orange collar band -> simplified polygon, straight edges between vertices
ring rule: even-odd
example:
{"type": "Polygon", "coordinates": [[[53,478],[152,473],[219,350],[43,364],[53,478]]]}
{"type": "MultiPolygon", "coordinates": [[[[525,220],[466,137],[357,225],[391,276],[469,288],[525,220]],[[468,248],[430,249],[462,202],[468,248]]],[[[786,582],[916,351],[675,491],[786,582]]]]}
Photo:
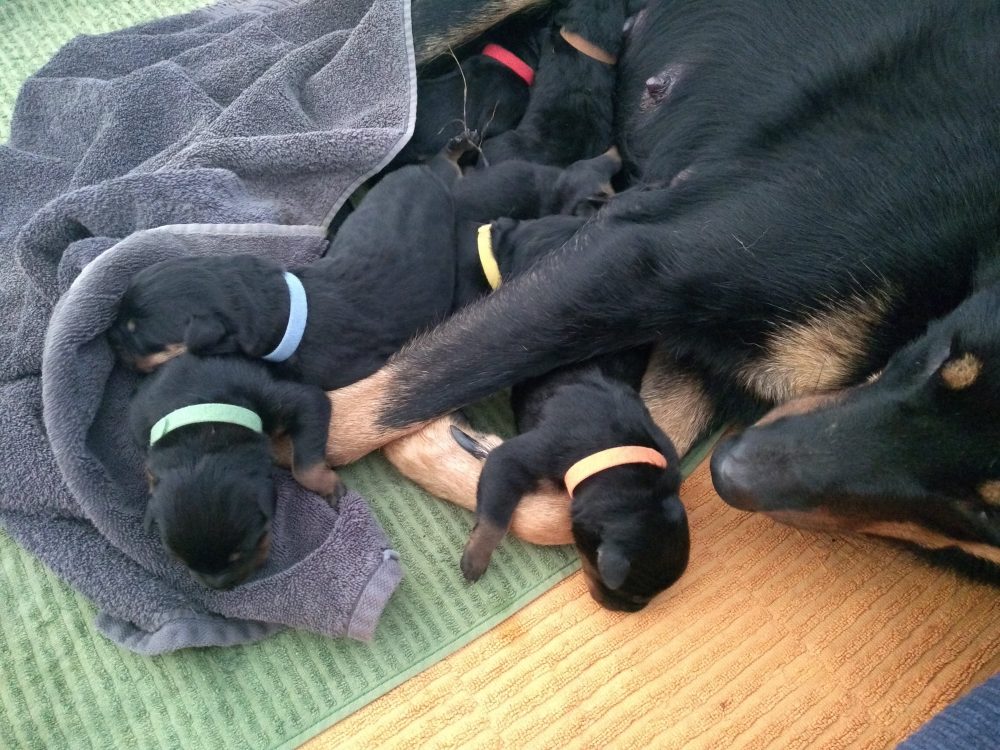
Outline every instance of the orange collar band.
{"type": "Polygon", "coordinates": [[[590,42],[580,35],[574,32],[568,31],[564,26],[560,30],[560,34],[565,41],[581,53],[598,61],[608,65],[615,65],[617,61],[616,57],[590,42]]]}
{"type": "Polygon", "coordinates": [[[651,448],[642,446],[621,446],[600,451],[585,457],[571,466],[564,476],[564,481],[568,494],[572,497],[577,486],[584,481],[598,473],[611,468],[623,465],[643,463],[652,465],[662,469],[666,469],[668,462],[662,453],[651,448]]]}

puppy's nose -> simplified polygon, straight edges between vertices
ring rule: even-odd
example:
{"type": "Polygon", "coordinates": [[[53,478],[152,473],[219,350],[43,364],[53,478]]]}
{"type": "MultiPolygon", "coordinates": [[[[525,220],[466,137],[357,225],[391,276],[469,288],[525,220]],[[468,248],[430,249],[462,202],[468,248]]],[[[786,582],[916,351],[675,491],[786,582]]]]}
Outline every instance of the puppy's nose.
{"type": "Polygon", "coordinates": [[[710,467],[713,484],[717,493],[727,504],[742,510],[756,510],[756,499],[751,489],[754,483],[754,464],[748,455],[744,443],[739,436],[726,438],[717,445],[711,458],[710,467]]]}

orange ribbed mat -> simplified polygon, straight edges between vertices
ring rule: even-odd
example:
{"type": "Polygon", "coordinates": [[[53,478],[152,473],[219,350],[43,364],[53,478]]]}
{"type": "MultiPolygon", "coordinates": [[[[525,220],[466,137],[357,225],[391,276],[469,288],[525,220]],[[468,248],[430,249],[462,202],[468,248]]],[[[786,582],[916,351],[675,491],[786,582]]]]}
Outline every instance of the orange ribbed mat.
{"type": "Polygon", "coordinates": [[[864,538],[838,539],[802,532],[726,507],[713,492],[705,465],[687,482],[683,495],[692,523],[692,562],[682,581],[639,615],[622,615],[601,610],[590,600],[579,572],[481,638],[311,740],[305,748],[606,748],[891,748],[947,704],[1000,669],[1000,593],[926,565],[905,551],[864,538]]]}

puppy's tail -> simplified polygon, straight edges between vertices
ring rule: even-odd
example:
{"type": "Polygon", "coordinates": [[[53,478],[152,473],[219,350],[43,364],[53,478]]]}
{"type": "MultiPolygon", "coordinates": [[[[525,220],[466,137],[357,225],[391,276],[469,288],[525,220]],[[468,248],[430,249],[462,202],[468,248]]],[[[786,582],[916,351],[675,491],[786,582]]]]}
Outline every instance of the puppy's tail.
{"type": "Polygon", "coordinates": [[[484,460],[489,456],[490,448],[484,445],[454,424],[450,428],[451,436],[460,447],[474,457],[480,460],[484,460]]]}

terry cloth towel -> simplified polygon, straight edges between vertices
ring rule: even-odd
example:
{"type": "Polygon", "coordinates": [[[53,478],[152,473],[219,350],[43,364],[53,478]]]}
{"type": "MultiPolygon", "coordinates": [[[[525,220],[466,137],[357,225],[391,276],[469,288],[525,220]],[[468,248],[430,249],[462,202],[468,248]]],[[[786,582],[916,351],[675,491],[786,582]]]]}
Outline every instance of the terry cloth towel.
{"type": "Polygon", "coordinates": [[[1000,675],[996,675],[931,719],[927,724],[899,746],[900,750],[994,750],[1000,742],[1000,675]]]}
{"type": "Polygon", "coordinates": [[[367,639],[402,571],[365,502],[352,494],[334,512],[278,471],[279,497],[272,558],[252,582],[227,593],[204,590],[142,528],[141,459],[122,426],[133,377],[117,368],[103,335],[129,274],[166,256],[191,253],[262,252],[290,264],[306,262],[323,254],[328,223],[355,187],[389,161],[410,135],[415,111],[415,80],[408,0],[231,0],[213,7],[115,33],[74,39],[24,85],[15,107],[10,143],[0,148],[0,481],[0,521],[18,541],[99,606],[100,631],[125,647],[143,653],[253,641],[284,625],[367,639]]]}

